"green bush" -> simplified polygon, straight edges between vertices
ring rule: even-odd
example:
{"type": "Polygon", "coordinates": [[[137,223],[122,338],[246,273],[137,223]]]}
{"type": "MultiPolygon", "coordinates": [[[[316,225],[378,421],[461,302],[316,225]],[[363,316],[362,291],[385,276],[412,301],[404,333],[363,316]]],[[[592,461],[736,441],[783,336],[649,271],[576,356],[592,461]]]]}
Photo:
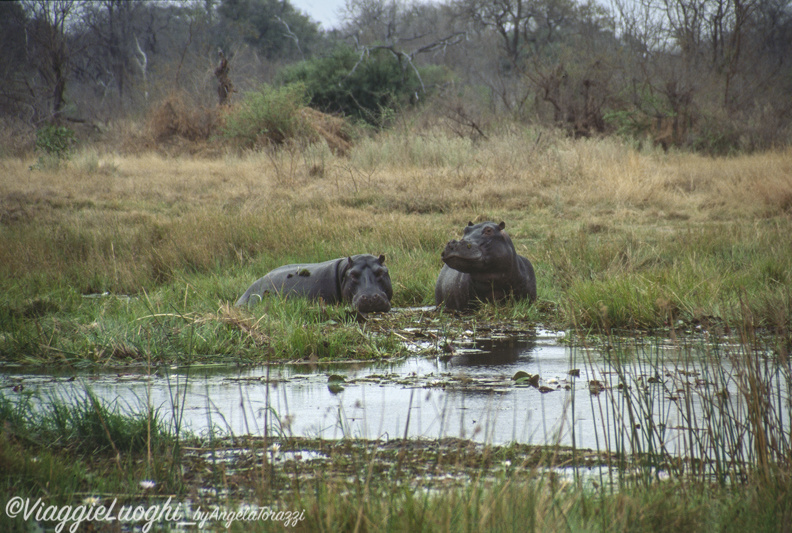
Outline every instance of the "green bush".
{"type": "Polygon", "coordinates": [[[42,151],[47,155],[56,157],[59,159],[68,159],[72,149],[76,141],[74,131],[66,127],[53,125],[49,125],[36,131],[36,148],[42,151]]]}
{"type": "Polygon", "coordinates": [[[279,88],[263,85],[259,90],[246,93],[242,101],[233,108],[226,117],[225,124],[222,130],[224,137],[236,143],[241,147],[248,148],[269,144],[279,145],[290,139],[298,139],[312,136],[313,134],[306,120],[300,112],[308,103],[305,87],[300,84],[290,84],[279,88]]]}
{"type": "MultiPolygon", "coordinates": [[[[387,126],[397,108],[410,104],[414,95],[423,92],[421,81],[413,68],[406,61],[401,62],[388,50],[373,50],[363,56],[351,48],[342,46],[337,48],[328,56],[301,62],[283,70],[279,79],[285,83],[303,83],[310,98],[310,106],[327,113],[339,113],[362,120],[377,127],[387,126]]],[[[436,77],[438,72],[419,69],[426,88],[431,86],[429,78],[436,77]]]]}

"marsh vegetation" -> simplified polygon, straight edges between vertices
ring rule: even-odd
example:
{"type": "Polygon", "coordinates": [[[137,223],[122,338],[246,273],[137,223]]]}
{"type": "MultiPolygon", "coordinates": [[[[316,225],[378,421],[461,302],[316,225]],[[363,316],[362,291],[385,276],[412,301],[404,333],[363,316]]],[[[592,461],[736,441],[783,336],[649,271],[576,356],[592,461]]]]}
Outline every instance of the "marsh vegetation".
{"type": "MultiPolygon", "coordinates": [[[[789,487],[789,368],[792,256],[792,154],[785,150],[720,159],[632,146],[613,139],[570,139],[557,132],[508,123],[476,143],[429,127],[405,114],[397,128],[371,137],[362,135],[344,156],[334,153],[323,143],[296,143],[249,152],[219,146],[210,157],[118,152],[86,147],[50,169],[30,158],[0,159],[0,356],[5,364],[154,373],[201,363],[273,364],[282,362],[379,361],[408,356],[410,343],[420,337],[428,358],[452,358],[461,340],[478,332],[544,327],[568,332],[569,349],[589,348],[609,373],[599,377],[601,395],[585,389],[575,402],[600,402],[610,413],[601,430],[602,445],[586,450],[546,442],[543,446],[364,440],[354,436],[331,443],[274,430],[258,438],[222,433],[191,434],[146,402],[125,406],[88,396],[79,401],[29,397],[23,387],[2,389],[4,494],[46,495],[52,503],[75,503],[96,494],[137,502],[161,501],[169,494],[233,507],[247,501],[306,511],[303,530],[637,529],[642,530],[782,530],[792,514],[789,487]],[[536,303],[508,302],[460,315],[430,308],[443,245],[470,220],[504,220],[518,252],[533,261],[539,285],[536,303]],[[292,262],[316,262],[353,253],[386,254],[397,308],[426,307],[420,314],[396,312],[361,319],[346,306],[273,298],[247,310],[231,305],[251,282],[273,267],[292,262]],[[696,406],[675,430],[683,455],[668,447],[669,408],[696,406]],[[702,343],[706,357],[688,358],[690,343],[702,343]],[[606,474],[583,475],[594,464],[606,474]],[[568,480],[557,469],[573,467],[568,480]],[[30,409],[28,397],[45,409],[30,409]],[[156,479],[155,489],[138,483],[156,479]]],[[[283,527],[269,522],[254,526],[263,529],[283,527]]],[[[179,401],[165,406],[177,413],[179,401]]]]}
{"type": "Polygon", "coordinates": [[[55,170],[36,169],[25,159],[2,159],[0,261],[2,297],[0,352],[6,361],[167,361],[221,356],[252,360],[320,356],[376,358],[381,343],[399,351],[388,335],[345,337],[328,353],[323,332],[328,321],[348,322],[339,310],[298,304],[262,306],[252,314],[229,307],[251,282],[278,265],[294,262],[316,262],[353,253],[385,253],[392,274],[395,307],[431,305],[434,282],[440,266],[439,251],[471,219],[504,220],[518,252],[531,260],[537,272],[539,298],[535,306],[484,307],[480,316],[537,321],[554,328],[604,332],[614,328],[671,328],[680,321],[733,329],[747,325],[776,333],[788,343],[792,268],[790,156],[788,150],[719,160],[692,154],[636,151],[612,139],[576,141],[518,126],[505,127],[496,138],[475,143],[430,130],[417,130],[407,121],[402,129],[360,141],[346,157],[332,154],[323,143],[239,155],[231,151],[213,159],[168,158],[150,153],[126,156],[87,150],[55,170]],[[261,350],[291,335],[305,338],[288,349],[261,350]]]}
{"type": "MultiPolygon", "coordinates": [[[[402,417],[403,428],[367,439],[354,429],[339,401],[336,438],[304,436],[294,418],[318,406],[297,406],[291,411],[276,400],[290,385],[283,377],[237,378],[236,399],[229,402],[192,373],[198,389],[206,386],[204,401],[213,405],[199,433],[187,429],[197,394],[184,379],[169,378],[169,401],[155,400],[166,388],[141,376],[149,391],[134,397],[120,392],[134,375],[118,375],[117,395],[99,395],[101,374],[82,374],[76,387],[65,387],[75,377],[48,378],[37,388],[28,375],[4,389],[0,402],[3,430],[0,456],[5,472],[3,491],[10,496],[45,496],[50,505],[154,506],[175,498],[185,522],[195,522],[197,509],[239,510],[266,506],[300,514],[296,522],[260,521],[235,523],[233,529],[326,531],[383,530],[475,530],[674,531],[678,529],[736,531],[782,531],[790,513],[789,479],[786,473],[790,448],[790,367],[771,347],[757,338],[746,343],[681,336],[676,340],[607,338],[607,343],[570,351],[570,364],[582,366],[558,387],[544,373],[539,384],[499,382],[485,372],[431,377],[373,375],[349,381],[334,373],[322,383],[329,389],[336,383],[351,390],[363,383],[399,382],[411,399],[409,407],[387,392],[393,403],[382,407],[389,417],[402,417]],[[480,420],[468,437],[416,438],[411,430],[422,423],[412,405],[442,389],[463,397],[467,415],[445,402],[441,416],[450,427],[482,414],[476,407],[476,397],[491,405],[489,415],[498,417],[499,399],[536,386],[532,401],[547,404],[561,397],[562,409],[541,408],[553,435],[541,444],[512,441],[492,445],[487,420],[480,420]]],[[[5,529],[25,531],[24,523],[3,517],[5,529]]],[[[121,528],[141,527],[145,519],[122,523],[121,528]]],[[[222,530],[222,519],[209,519],[211,530],[222,530]]],[[[160,519],[154,527],[175,528],[176,524],[160,519]]],[[[372,404],[356,406],[373,418],[372,404]]]]}

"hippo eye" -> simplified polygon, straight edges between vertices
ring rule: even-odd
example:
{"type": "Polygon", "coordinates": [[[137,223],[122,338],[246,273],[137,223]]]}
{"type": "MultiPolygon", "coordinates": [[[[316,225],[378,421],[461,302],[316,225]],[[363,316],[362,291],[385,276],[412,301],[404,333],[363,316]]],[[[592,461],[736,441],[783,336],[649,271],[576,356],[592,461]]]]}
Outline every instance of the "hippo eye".
{"type": "Polygon", "coordinates": [[[356,280],[360,278],[360,273],[357,271],[353,271],[355,270],[351,271],[350,271],[348,275],[351,279],[356,280]]]}
{"type": "Polygon", "coordinates": [[[483,234],[487,236],[491,236],[493,233],[493,229],[490,227],[486,227],[483,232],[483,234]]]}

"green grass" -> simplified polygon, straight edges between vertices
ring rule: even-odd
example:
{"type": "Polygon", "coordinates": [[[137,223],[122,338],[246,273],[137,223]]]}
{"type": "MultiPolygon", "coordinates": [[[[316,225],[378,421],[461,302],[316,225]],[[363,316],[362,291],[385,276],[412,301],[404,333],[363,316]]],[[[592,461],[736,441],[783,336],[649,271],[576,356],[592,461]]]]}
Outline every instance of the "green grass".
{"type": "MultiPolygon", "coordinates": [[[[179,436],[166,426],[158,412],[142,405],[123,405],[116,402],[108,403],[96,398],[87,388],[84,395],[54,392],[42,397],[34,397],[24,392],[0,396],[0,467],[3,472],[0,489],[5,506],[13,497],[30,499],[30,505],[40,498],[49,506],[81,505],[92,499],[103,499],[107,505],[108,496],[112,495],[122,503],[144,499],[147,489],[140,485],[142,481],[157,480],[157,491],[169,492],[181,490],[182,477],[174,475],[178,470],[171,459],[178,452],[179,436]]],[[[15,519],[6,512],[0,514],[0,526],[5,531],[26,531],[33,521],[26,524],[22,517],[15,519]]]]}
{"type": "Polygon", "coordinates": [[[193,283],[185,279],[181,285],[167,287],[151,295],[146,293],[136,296],[99,295],[87,298],[73,292],[32,301],[23,306],[9,306],[3,319],[9,332],[3,336],[0,351],[6,360],[25,363],[55,362],[79,367],[87,364],[178,363],[183,364],[212,361],[252,361],[318,359],[379,359],[404,354],[404,346],[387,331],[369,331],[365,322],[359,324],[350,309],[343,306],[325,306],[302,299],[286,300],[275,298],[267,300],[249,310],[231,307],[220,299],[208,298],[200,292],[200,281],[193,283]]]}
{"type": "MultiPolygon", "coordinates": [[[[366,222],[337,227],[334,220],[317,226],[312,217],[293,217],[285,229],[274,214],[254,223],[252,217],[227,216],[216,217],[210,226],[200,218],[177,219],[164,230],[142,225],[133,242],[127,244],[100,230],[49,231],[16,229],[3,236],[13,260],[5,265],[4,289],[0,294],[0,358],[8,361],[103,362],[186,360],[216,357],[254,359],[261,354],[261,343],[251,339],[246,328],[237,327],[239,319],[263,327],[272,358],[353,357],[358,349],[343,350],[345,343],[362,335],[360,325],[341,318],[346,311],[328,310],[315,303],[295,305],[290,312],[278,313],[279,303],[240,313],[228,308],[254,280],[281,263],[321,261],[342,255],[344,251],[385,253],[393,282],[395,306],[433,305],[434,282],[440,268],[439,251],[455,231],[439,231],[436,216],[410,216],[391,223],[366,222]],[[331,330],[338,341],[327,351],[316,342],[331,330]],[[295,320],[312,324],[301,340],[295,330],[295,320]],[[332,315],[336,327],[320,331],[329,318],[316,318],[327,311],[332,315]],[[30,244],[37,250],[26,259],[23,249],[30,244]],[[93,298],[87,296],[106,292],[110,295],[93,298]]],[[[596,331],[637,328],[647,331],[692,323],[722,323],[737,329],[747,309],[755,326],[790,337],[792,253],[792,227],[784,220],[703,224],[678,223],[660,232],[652,228],[615,226],[593,233],[580,223],[567,223],[554,228],[542,227],[515,213],[502,213],[499,218],[519,221],[511,232],[520,252],[531,258],[537,272],[539,299],[533,307],[521,302],[482,308],[479,320],[495,314],[561,329],[574,327],[596,331]]],[[[382,350],[373,346],[359,351],[367,359],[382,350]]],[[[330,207],[312,216],[334,216],[336,208],[330,207]]]]}
{"type": "Polygon", "coordinates": [[[754,314],[758,327],[788,329],[790,286],[787,272],[792,272],[792,238],[776,224],[725,223],[712,226],[690,225],[661,233],[637,232],[606,236],[579,234],[563,249],[549,255],[557,287],[561,288],[565,296],[559,299],[566,307],[566,320],[582,327],[652,329],[673,326],[678,319],[686,323],[718,318],[732,325],[740,323],[744,305],[757,310],[754,314]]]}

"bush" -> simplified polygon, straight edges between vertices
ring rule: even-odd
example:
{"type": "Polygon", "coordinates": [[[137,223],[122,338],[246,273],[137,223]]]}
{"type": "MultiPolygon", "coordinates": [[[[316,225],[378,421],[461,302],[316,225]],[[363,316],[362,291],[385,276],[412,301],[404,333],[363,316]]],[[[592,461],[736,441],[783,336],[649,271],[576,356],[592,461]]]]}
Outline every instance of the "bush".
{"type": "Polygon", "coordinates": [[[58,159],[68,159],[75,143],[76,143],[74,131],[66,127],[53,125],[49,125],[36,131],[36,148],[42,151],[48,156],[52,156],[58,159]]]}
{"type": "Polygon", "coordinates": [[[309,104],[318,110],[329,113],[339,113],[362,120],[377,127],[386,126],[397,108],[409,104],[413,95],[423,90],[417,75],[409,65],[402,65],[393,54],[385,50],[373,50],[361,58],[360,53],[348,47],[338,47],[329,56],[302,62],[287,68],[281,73],[280,80],[285,83],[303,83],[310,98],[309,104]]]}
{"type": "Polygon", "coordinates": [[[174,92],[167,97],[164,101],[153,110],[148,120],[152,137],[157,142],[163,142],[176,136],[193,142],[208,140],[216,131],[220,117],[215,109],[202,107],[195,102],[186,93],[174,92]]]}
{"type": "Polygon", "coordinates": [[[241,147],[248,148],[269,144],[281,144],[290,139],[311,138],[315,136],[302,111],[309,101],[303,84],[291,84],[277,88],[265,85],[258,90],[246,94],[241,102],[233,106],[225,118],[225,124],[223,128],[223,135],[241,147]]]}

